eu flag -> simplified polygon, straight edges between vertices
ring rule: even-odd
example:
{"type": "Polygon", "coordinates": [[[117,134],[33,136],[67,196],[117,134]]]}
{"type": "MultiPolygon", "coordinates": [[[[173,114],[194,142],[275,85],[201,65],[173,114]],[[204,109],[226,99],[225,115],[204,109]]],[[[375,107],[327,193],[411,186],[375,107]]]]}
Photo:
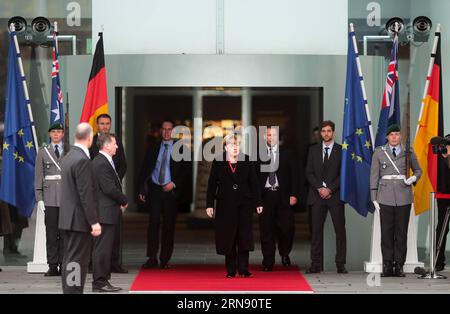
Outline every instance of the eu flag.
{"type": "Polygon", "coordinates": [[[31,123],[28,111],[28,102],[25,97],[23,82],[26,78],[21,76],[18,63],[18,55],[15,48],[14,37],[14,32],[10,32],[7,78],[7,85],[4,128],[4,135],[2,159],[2,176],[0,184],[0,199],[18,208],[21,215],[27,217],[31,216],[35,204],[34,185],[34,172],[36,153],[35,143],[33,139],[31,123]]]}
{"type": "Polygon", "coordinates": [[[354,208],[360,214],[365,217],[369,211],[373,212],[373,206],[370,197],[370,186],[369,184],[371,163],[373,151],[370,123],[366,109],[367,102],[364,98],[363,93],[363,77],[359,74],[357,57],[358,58],[353,42],[354,32],[349,32],[346,86],[344,116],[341,173],[340,182],[340,199],[354,208]]]}

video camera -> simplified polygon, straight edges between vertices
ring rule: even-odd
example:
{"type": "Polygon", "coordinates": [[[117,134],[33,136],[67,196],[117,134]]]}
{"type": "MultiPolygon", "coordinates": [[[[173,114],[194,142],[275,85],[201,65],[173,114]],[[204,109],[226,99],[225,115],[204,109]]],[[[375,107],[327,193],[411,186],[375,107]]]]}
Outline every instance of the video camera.
{"type": "Polygon", "coordinates": [[[433,137],[430,141],[431,146],[432,144],[432,150],[433,154],[447,154],[447,146],[450,145],[450,134],[443,137],[438,137],[440,136],[433,137]]]}

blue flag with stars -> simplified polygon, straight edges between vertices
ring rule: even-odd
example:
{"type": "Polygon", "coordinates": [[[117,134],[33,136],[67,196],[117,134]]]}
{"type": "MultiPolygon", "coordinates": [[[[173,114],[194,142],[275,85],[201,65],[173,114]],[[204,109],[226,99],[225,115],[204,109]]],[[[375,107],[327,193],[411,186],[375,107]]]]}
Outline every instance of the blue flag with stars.
{"type": "Polygon", "coordinates": [[[340,199],[351,206],[361,215],[365,217],[369,211],[373,212],[373,205],[370,198],[370,172],[373,150],[370,129],[370,122],[365,108],[366,102],[363,96],[362,83],[363,78],[359,75],[357,60],[357,55],[353,46],[353,42],[352,37],[355,33],[349,33],[348,55],[347,62],[347,72],[345,98],[343,129],[342,160],[341,165],[340,188],[340,199]]]}
{"type": "Polygon", "coordinates": [[[22,216],[29,217],[31,216],[35,203],[34,184],[34,173],[36,153],[35,144],[33,138],[31,124],[27,107],[28,103],[25,97],[23,82],[25,78],[21,76],[18,63],[18,55],[15,48],[14,37],[14,32],[10,32],[10,36],[8,62],[7,77],[7,85],[4,130],[4,138],[2,150],[2,173],[0,185],[0,199],[18,208],[19,212],[22,216]]]}

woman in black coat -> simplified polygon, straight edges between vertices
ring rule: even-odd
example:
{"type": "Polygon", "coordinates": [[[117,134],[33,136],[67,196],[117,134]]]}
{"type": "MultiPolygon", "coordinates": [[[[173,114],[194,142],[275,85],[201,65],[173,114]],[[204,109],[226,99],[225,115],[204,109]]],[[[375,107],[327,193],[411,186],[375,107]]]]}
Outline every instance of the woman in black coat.
{"type": "Polygon", "coordinates": [[[235,277],[237,269],[240,276],[250,277],[252,273],[248,272],[249,258],[249,252],[254,250],[252,219],[255,208],[259,215],[263,211],[260,192],[258,188],[258,181],[255,164],[245,155],[239,153],[239,139],[235,136],[226,136],[225,141],[225,152],[222,159],[213,161],[208,183],[207,200],[207,214],[212,219],[214,215],[214,200],[217,199],[215,213],[216,243],[216,250],[219,255],[225,255],[227,278],[235,277]]]}

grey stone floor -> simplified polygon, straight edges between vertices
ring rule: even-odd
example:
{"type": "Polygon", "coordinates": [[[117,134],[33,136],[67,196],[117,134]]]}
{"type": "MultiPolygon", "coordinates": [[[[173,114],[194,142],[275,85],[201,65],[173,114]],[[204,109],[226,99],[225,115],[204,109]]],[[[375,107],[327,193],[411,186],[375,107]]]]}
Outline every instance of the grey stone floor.
{"type": "MultiPolygon", "coordinates": [[[[376,294],[397,293],[401,294],[422,293],[434,294],[439,293],[450,293],[450,279],[440,280],[424,280],[418,279],[413,275],[408,275],[404,278],[372,278],[368,279],[368,275],[360,271],[342,275],[331,272],[322,273],[318,275],[304,275],[307,280],[316,293],[359,294],[371,293],[376,294]]],[[[34,234],[33,219],[30,219],[30,227],[24,231],[22,242],[20,247],[23,257],[6,257],[0,254],[0,265],[3,270],[0,274],[0,294],[42,293],[46,294],[61,293],[61,283],[59,278],[46,278],[41,274],[27,274],[25,265],[31,259],[34,234]]],[[[181,214],[178,219],[176,233],[176,243],[172,263],[176,268],[176,264],[223,264],[224,258],[215,254],[213,230],[208,228],[194,229],[187,226],[188,216],[181,214]]],[[[145,253],[147,214],[131,213],[125,215],[124,243],[124,264],[130,272],[126,274],[113,274],[111,282],[115,285],[123,288],[123,293],[128,293],[130,286],[138,272],[140,266],[145,260],[145,253]]],[[[299,213],[296,217],[296,231],[295,248],[291,256],[292,262],[300,266],[303,271],[309,263],[309,250],[308,231],[305,226],[305,216],[299,213]]],[[[260,264],[261,260],[260,248],[256,240],[256,246],[255,251],[251,253],[250,262],[254,264],[260,264]]],[[[91,276],[88,276],[85,292],[91,294],[91,276]]],[[[258,239],[258,234],[257,226],[255,226],[255,239],[258,239]]],[[[450,276],[450,272],[443,272],[443,274],[450,276]]],[[[4,247],[1,241],[0,250],[4,247]]]]}

